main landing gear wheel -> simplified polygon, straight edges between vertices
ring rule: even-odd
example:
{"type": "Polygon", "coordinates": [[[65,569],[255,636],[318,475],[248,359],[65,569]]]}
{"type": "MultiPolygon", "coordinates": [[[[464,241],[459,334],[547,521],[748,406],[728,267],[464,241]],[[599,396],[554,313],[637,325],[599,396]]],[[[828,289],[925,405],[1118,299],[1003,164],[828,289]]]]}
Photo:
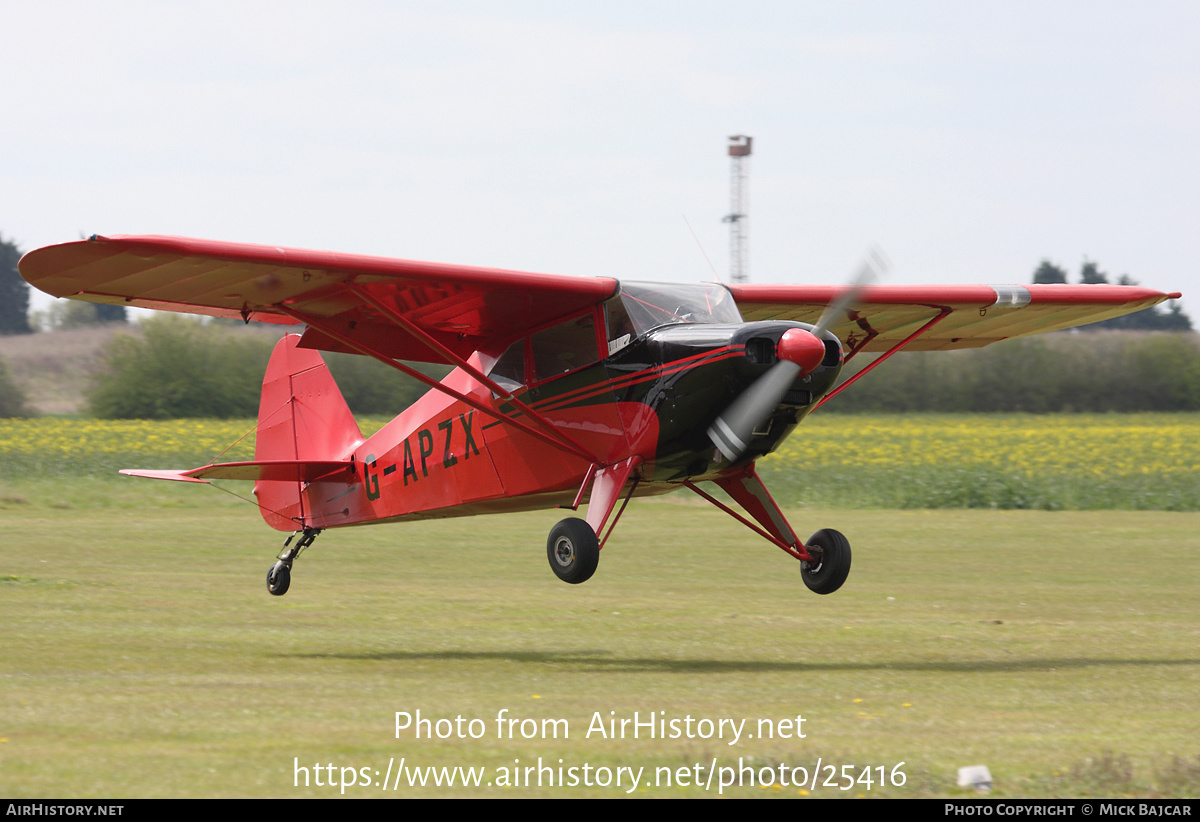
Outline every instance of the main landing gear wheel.
{"type": "Polygon", "coordinates": [[[599,555],[599,540],[592,528],[584,519],[569,518],[561,521],[551,530],[547,543],[547,553],[549,564],[557,576],[566,583],[579,584],[591,578],[597,568],[599,555]]]}
{"type": "Polygon", "coordinates": [[[848,540],[838,531],[831,529],[822,529],[812,535],[806,544],[806,550],[814,557],[814,562],[801,561],[801,570],[803,581],[809,589],[818,594],[828,594],[837,591],[845,582],[851,566],[851,550],[848,540]]]}

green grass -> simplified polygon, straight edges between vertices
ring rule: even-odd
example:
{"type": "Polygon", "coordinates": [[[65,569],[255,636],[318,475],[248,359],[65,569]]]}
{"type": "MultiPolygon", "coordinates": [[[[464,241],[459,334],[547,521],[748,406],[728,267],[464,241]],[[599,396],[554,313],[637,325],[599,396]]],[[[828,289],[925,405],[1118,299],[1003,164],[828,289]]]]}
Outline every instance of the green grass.
{"type": "MultiPolygon", "coordinates": [[[[794,561],[691,494],[636,501],[623,518],[591,582],[563,586],[546,567],[544,537],[562,511],[329,531],[298,561],[287,597],[268,597],[263,578],[281,541],[245,502],[212,488],[118,477],[117,467],[183,467],[201,463],[250,424],[228,426],[76,423],[19,429],[0,453],[0,626],[0,794],[16,797],[331,796],[340,790],[315,784],[317,763],[357,782],[404,759],[407,766],[475,766],[495,782],[500,769],[535,765],[645,768],[639,796],[713,796],[718,788],[647,786],[652,776],[700,767],[772,769],[837,765],[873,779],[848,791],[808,784],[809,796],[967,796],[953,784],[958,766],[988,764],[999,796],[1200,796],[1199,605],[1193,587],[1200,568],[1200,514],[1162,511],[974,510],[970,508],[1197,508],[1196,472],[1177,469],[1196,416],[1114,417],[1035,419],[1063,442],[1047,458],[1066,469],[1030,477],[1027,456],[998,466],[964,464],[955,453],[1001,424],[1032,432],[1027,418],[880,418],[806,423],[790,460],[764,460],[763,475],[800,533],[836,526],[853,542],[854,566],[845,589],[823,598],[804,589],[794,561]],[[780,722],[804,716],[804,739],[585,739],[593,716],[631,718],[659,717],[780,722]],[[419,711],[424,718],[482,720],[480,739],[395,737],[395,713],[419,711]],[[568,721],[568,739],[497,739],[495,718],[502,709],[512,718],[568,721]],[[1113,451],[1072,447],[1072,432],[1112,425],[1129,428],[1113,451]],[[1106,473],[1072,476],[1069,459],[1095,461],[1105,456],[1106,473]],[[879,769],[904,777],[904,785],[878,784],[879,769]],[[1152,469],[1140,479],[1117,459],[1152,469]],[[296,788],[298,762],[311,784],[296,788]],[[977,427],[938,438],[950,426],[977,427]]],[[[353,796],[624,796],[617,786],[346,789],[353,796]]],[[[726,795],[797,796],[797,786],[727,788],[726,795]]],[[[249,486],[230,482],[226,489],[248,497],[249,486]]]]}
{"type": "MultiPolygon", "coordinates": [[[[0,520],[5,524],[0,586],[0,794],[15,797],[332,796],[338,788],[294,787],[296,759],[315,782],[314,765],[386,771],[390,757],[408,764],[498,768],[546,763],[653,769],[752,763],[756,767],[840,765],[902,767],[904,786],[809,789],[809,796],[966,796],[953,782],[959,765],[988,764],[1000,797],[1200,795],[1199,604],[1193,583],[1200,571],[1200,513],[805,510],[790,512],[798,531],[837,526],[854,545],[854,569],[841,592],[821,598],[805,590],[793,561],[719,512],[685,496],[631,504],[590,582],[570,587],[555,579],[546,564],[543,540],[559,511],[330,531],[299,559],[287,597],[268,597],[263,578],[280,540],[249,507],[210,489],[128,480],[89,484],[60,479],[7,483],[0,490],[0,520]],[[585,739],[592,716],[664,711],[667,718],[793,719],[802,714],[807,738],[783,740],[585,739]],[[394,728],[397,710],[486,721],[482,739],[419,740],[394,728]],[[568,720],[570,739],[496,739],[494,718],[504,708],[515,718],[568,720]]],[[[624,796],[621,787],[350,789],[352,796],[624,796]]],[[[639,796],[714,796],[713,788],[644,787],[639,796]]],[[[727,789],[726,796],[797,796],[797,787],[727,789]]]]}
{"type": "Polygon", "coordinates": [[[1196,455],[1200,447],[1200,414],[1141,413],[1137,414],[1005,414],[815,415],[760,464],[760,471],[778,501],[793,506],[920,509],[964,508],[1047,510],[1200,510],[1200,471],[1196,471],[1196,455]]]}

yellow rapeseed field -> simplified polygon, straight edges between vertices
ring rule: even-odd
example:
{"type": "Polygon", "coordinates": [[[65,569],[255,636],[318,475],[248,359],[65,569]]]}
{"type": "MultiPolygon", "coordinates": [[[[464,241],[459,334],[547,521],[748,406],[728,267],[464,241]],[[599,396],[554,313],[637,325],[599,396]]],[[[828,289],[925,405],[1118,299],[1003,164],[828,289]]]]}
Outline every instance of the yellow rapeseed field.
{"type": "Polygon", "coordinates": [[[897,471],[926,467],[975,467],[1034,477],[1050,474],[1098,477],[1194,474],[1200,454],[1200,414],[1145,414],[1041,415],[1012,414],[978,415],[899,415],[877,416],[814,414],[769,459],[778,465],[897,471]]]}
{"type": "Polygon", "coordinates": [[[33,456],[46,461],[135,453],[142,454],[158,452],[173,456],[177,454],[217,454],[248,432],[247,440],[252,451],[254,422],[246,420],[173,420],[167,421],[34,418],[26,420],[14,419],[0,419],[0,458],[20,459],[33,456]]]}
{"type": "MultiPolygon", "coordinates": [[[[772,492],[786,505],[827,505],[874,507],[1120,508],[1200,510],[1200,414],[1020,415],[843,415],[818,413],[803,423],[777,451],[760,462],[772,492]]],[[[42,418],[28,420],[0,419],[0,478],[10,480],[68,476],[112,477],[119,468],[187,468],[208,462],[252,459],[254,420],[115,421],[42,418]]],[[[377,430],[386,420],[373,418],[360,421],[365,434],[377,430]]]]}
{"type": "MultiPolygon", "coordinates": [[[[0,419],[0,472],[8,465],[35,461],[51,472],[59,463],[107,465],[109,458],[136,456],[141,459],[190,459],[198,465],[218,457],[226,461],[253,458],[255,420],[180,419],[176,420],[122,420],[66,419],[45,417],[32,419],[0,419]]],[[[384,421],[368,417],[360,422],[365,433],[377,430],[384,421]]]]}

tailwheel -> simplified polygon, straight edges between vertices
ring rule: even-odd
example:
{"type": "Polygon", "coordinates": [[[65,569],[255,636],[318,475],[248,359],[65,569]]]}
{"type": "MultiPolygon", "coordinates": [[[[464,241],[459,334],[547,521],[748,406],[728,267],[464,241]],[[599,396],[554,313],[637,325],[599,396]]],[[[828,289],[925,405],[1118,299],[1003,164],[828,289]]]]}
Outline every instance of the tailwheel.
{"type": "Polygon", "coordinates": [[[814,558],[812,562],[801,561],[801,570],[803,581],[809,589],[818,594],[826,594],[833,593],[841,587],[847,578],[851,564],[851,551],[849,542],[844,535],[834,529],[822,529],[812,535],[805,545],[806,550],[814,558]]]}
{"type": "Polygon", "coordinates": [[[267,589],[270,594],[276,596],[281,596],[285,594],[290,586],[290,568],[282,561],[278,561],[268,570],[267,579],[267,589]]]}
{"type": "Polygon", "coordinates": [[[285,542],[283,548],[276,561],[268,571],[267,578],[267,588],[269,593],[274,596],[283,596],[290,588],[290,575],[293,563],[302,551],[312,544],[316,537],[320,533],[320,529],[305,529],[301,532],[294,532],[285,542]],[[293,547],[291,544],[298,534],[303,534],[293,547]]]}
{"type": "Polygon", "coordinates": [[[579,584],[591,578],[597,568],[599,555],[599,541],[594,529],[583,519],[569,518],[561,521],[551,530],[547,543],[547,555],[551,568],[560,579],[571,584],[579,584]]]}

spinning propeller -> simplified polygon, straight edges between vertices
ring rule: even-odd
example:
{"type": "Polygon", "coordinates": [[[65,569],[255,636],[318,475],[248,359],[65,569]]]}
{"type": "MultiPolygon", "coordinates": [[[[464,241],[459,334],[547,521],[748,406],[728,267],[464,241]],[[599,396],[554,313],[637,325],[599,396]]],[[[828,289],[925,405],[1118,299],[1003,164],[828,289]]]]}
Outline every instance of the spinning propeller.
{"type": "Polygon", "coordinates": [[[813,371],[822,364],[826,351],[823,334],[856,304],[863,288],[879,279],[887,265],[882,253],[877,248],[870,253],[855,278],[834,302],[828,306],[811,331],[795,327],[786,331],[775,348],[776,363],[737,397],[716,419],[707,431],[712,442],[726,459],[734,462],[747,450],[754,431],[768,419],[796,379],[813,371]]]}

